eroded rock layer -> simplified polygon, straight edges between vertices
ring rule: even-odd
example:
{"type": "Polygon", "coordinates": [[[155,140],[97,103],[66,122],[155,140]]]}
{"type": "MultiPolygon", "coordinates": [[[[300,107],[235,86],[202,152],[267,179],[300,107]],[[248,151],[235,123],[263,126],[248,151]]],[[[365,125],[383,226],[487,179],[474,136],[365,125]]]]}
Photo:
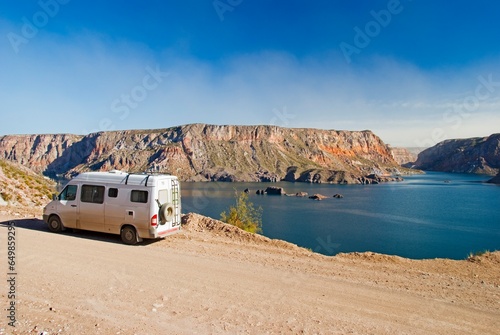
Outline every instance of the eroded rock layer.
{"type": "Polygon", "coordinates": [[[132,172],[151,171],[175,174],[183,180],[203,181],[208,180],[233,181],[277,181],[281,180],[313,182],[352,183],[362,183],[366,176],[375,174],[381,176],[399,172],[399,167],[387,145],[377,136],[370,131],[346,131],[288,128],[273,126],[245,126],[190,124],[166,129],[113,131],[94,133],[84,136],[63,134],[57,135],[9,135],[0,137],[0,157],[22,164],[36,171],[52,177],[57,175],[69,177],[83,171],[102,171],[117,169],[132,172]]]}

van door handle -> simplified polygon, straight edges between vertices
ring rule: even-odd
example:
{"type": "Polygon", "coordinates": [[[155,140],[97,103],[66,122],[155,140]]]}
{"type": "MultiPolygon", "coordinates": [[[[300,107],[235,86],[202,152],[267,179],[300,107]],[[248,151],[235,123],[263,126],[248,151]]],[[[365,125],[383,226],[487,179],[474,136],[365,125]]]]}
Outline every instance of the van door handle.
{"type": "Polygon", "coordinates": [[[71,205],[71,207],[77,207],[77,205],[71,205]]]}

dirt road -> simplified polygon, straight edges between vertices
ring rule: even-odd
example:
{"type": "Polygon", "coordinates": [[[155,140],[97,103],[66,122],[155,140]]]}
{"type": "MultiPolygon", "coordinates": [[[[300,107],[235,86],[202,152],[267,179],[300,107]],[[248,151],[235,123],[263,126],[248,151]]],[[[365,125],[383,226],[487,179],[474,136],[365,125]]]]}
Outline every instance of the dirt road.
{"type": "MultiPolygon", "coordinates": [[[[286,243],[248,234],[201,216],[189,215],[182,233],[163,240],[138,246],[124,246],[116,236],[84,232],[50,233],[40,219],[14,220],[16,227],[16,328],[7,325],[8,285],[5,279],[0,286],[2,317],[0,323],[0,334],[166,334],[497,334],[500,327],[500,253],[490,253],[470,261],[431,260],[419,261],[368,253],[340,255],[333,257],[322,256],[286,243]]],[[[0,271],[7,277],[7,227],[0,224],[0,271]]],[[[0,217],[5,222],[13,217],[0,217]]]]}

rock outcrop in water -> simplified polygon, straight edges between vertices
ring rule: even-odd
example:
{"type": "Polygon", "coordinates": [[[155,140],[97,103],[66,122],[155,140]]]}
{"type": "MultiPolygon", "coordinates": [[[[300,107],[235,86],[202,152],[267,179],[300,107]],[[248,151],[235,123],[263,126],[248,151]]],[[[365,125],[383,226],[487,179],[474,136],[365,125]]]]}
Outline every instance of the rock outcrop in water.
{"type": "Polygon", "coordinates": [[[447,172],[468,173],[472,173],[494,175],[500,171],[500,134],[494,134],[488,137],[463,139],[447,140],[439,143],[434,146],[423,151],[418,155],[418,159],[412,165],[412,167],[423,170],[447,172]]]}
{"type": "Polygon", "coordinates": [[[166,129],[114,131],[93,133],[86,136],[70,135],[9,135],[0,137],[0,157],[22,164],[36,171],[52,177],[59,175],[69,177],[84,171],[102,171],[117,169],[133,172],[152,171],[175,174],[183,180],[204,181],[210,180],[225,181],[277,181],[282,180],[312,182],[343,183],[361,183],[370,174],[384,175],[399,171],[389,148],[372,131],[345,131],[285,128],[274,126],[224,126],[200,124],[191,124],[166,129]]]}
{"type": "Polygon", "coordinates": [[[488,181],[488,183],[499,184],[500,184],[500,172],[497,174],[498,175],[488,181]]]}

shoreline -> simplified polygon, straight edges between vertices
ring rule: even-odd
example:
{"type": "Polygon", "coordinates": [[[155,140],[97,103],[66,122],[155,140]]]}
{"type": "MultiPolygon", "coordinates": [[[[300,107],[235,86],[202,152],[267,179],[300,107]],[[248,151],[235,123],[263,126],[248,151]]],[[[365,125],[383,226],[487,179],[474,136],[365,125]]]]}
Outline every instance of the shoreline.
{"type": "MultiPolygon", "coordinates": [[[[500,324],[500,251],[475,257],[472,261],[439,259],[417,260],[372,253],[353,253],[330,256],[321,255],[287,242],[245,232],[237,228],[201,215],[191,213],[184,216],[183,231],[164,239],[135,246],[122,245],[118,236],[88,232],[50,233],[42,221],[15,217],[19,254],[18,258],[19,274],[17,321],[15,334],[38,333],[90,333],[101,334],[118,333],[179,334],[292,333],[343,334],[348,333],[367,334],[405,333],[410,334],[449,334],[451,328],[455,334],[495,334],[500,324]]],[[[5,235],[8,227],[0,224],[0,234],[5,235]]],[[[8,333],[12,330],[4,325],[8,333]]]]}
{"type": "MultiPolygon", "coordinates": [[[[280,239],[274,239],[258,233],[249,233],[229,224],[227,224],[217,219],[200,214],[191,212],[189,213],[181,214],[182,220],[182,232],[185,228],[185,222],[188,221],[190,216],[198,217],[212,222],[216,222],[219,227],[216,229],[234,232],[238,231],[238,234],[246,234],[250,236],[249,240],[263,240],[267,242],[273,241],[287,249],[291,248],[298,249],[320,256],[330,258],[340,256],[360,256],[365,257],[369,255],[373,256],[390,257],[411,261],[432,261],[436,260],[451,261],[467,261],[471,258],[485,254],[494,253],[500,253],[500,250],[480,250],[472,251],[462,259],[456,259],[443,257],[427,258],[414,258],[406,257],[395,254],[388,254],[371,251],[362,251],[340,252],[333,255],[327,255],[314,251],[310,249],[288,241],[280,239]]],[[[9,205],[4,206],[0,206],[0,224],[4,224],[9,221],[20,220],[30,220],[34,219],[42,221],[42,216],[41,212],[43,208],[34,209],[31,207],[20,207],[9,205]]],[[[113,238],[114,234],[109,234],[89,231],[90,234],[96,234],[106,236],[113,238]]],[[[49,232],[48,227],[46,232],[49,232]]]]}

